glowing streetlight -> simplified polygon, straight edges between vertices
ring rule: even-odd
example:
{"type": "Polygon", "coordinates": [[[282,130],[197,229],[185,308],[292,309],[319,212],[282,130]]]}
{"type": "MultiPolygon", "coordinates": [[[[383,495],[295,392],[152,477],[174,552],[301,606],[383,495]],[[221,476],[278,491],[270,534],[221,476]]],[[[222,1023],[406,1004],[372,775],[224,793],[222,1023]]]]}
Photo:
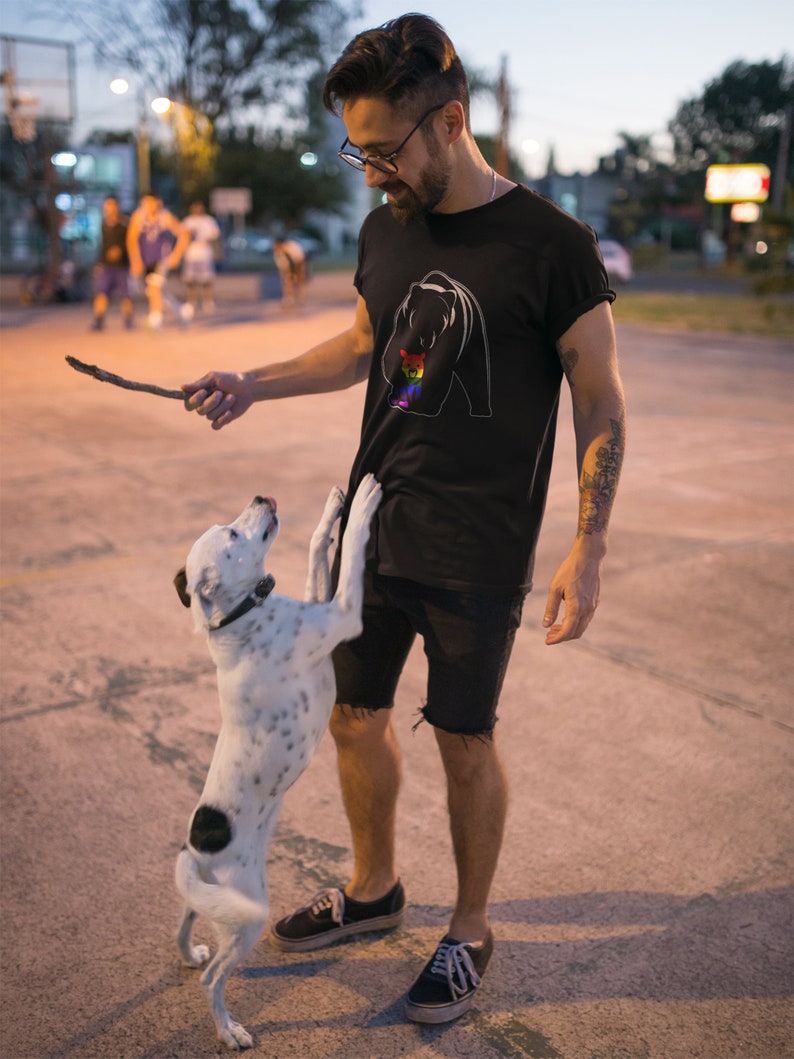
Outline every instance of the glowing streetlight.
{"type": "Polygon", "coordinates": [[[172,101],[166,97],[156,97],[151,104],[151,108],[157,115],[165,115],[171,110],[174,105],[172,101]]]}
{"type": "MultiPolygon", "coordinates": [[[[138,125],[136,133],[136,145],[138,176],[138,194],[142,195],[150,191],[150,161],[148,129],[146,123],[146,116],[142,84],[138,90],[138,106],[139,110],[138,125]]],[[[123,96],[130,90],[130,84],[126,78],[119,77],[112,80],[109,86],[114,95],[123,96]]]]}

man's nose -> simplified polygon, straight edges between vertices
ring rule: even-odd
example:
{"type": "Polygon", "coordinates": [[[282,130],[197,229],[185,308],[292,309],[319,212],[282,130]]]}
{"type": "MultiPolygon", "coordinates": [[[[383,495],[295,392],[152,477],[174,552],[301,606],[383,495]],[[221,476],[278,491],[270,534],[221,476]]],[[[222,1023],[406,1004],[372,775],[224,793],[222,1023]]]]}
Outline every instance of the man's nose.
{"type": "Polygon", "coordinates": [[[379,187],[393,175],[382,171],[371,165],[367,165],[365,171],[366,183],[368,187],[373,188],[379,187]]]}

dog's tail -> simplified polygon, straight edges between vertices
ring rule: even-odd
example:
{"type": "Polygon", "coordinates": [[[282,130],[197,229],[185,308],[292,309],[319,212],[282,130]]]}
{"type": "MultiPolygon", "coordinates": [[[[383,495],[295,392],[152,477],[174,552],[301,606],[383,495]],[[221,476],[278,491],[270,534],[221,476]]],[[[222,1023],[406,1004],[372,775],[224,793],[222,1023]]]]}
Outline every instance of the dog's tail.
{"type": "Polygon", "coordinates": [[[200,878],[198,864],[188,849],[183,849],[177,859],[175,870],[176,887],[188,906],[200,915],[211,921],[234,925],[247,922],[263,921],[267,918],[268,908],[263,904],[249,897],[240,891],[226,885],[206,883],[200,878]]]}

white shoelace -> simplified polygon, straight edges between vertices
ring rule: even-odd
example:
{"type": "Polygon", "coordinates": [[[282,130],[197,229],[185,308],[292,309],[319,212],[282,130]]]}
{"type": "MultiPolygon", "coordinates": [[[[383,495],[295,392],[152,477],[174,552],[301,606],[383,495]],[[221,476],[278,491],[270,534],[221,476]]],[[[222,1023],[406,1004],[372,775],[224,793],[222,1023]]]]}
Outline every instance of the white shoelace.
{"type": "Polygon", "coordinates": [[[437,949],[431,969],[431,973],[446,976],[451,993],[453,997],[461,997],[469,991],[469,981],[474,988],[480,988],[481,980],[474,967],[469,951],[464,944],[451,945],[443,941],[437,949]]]}
{"type": "Polygon", "coordinates": [[[332,921],[342,926],[344,907],[344,895],[340,890],[333,888],[327,888],[317,892],[308,903],[289,915],[286,919],[291,919],[304,912],[310,910],[316,915],[325,910],[331,908],[332,921]]]}

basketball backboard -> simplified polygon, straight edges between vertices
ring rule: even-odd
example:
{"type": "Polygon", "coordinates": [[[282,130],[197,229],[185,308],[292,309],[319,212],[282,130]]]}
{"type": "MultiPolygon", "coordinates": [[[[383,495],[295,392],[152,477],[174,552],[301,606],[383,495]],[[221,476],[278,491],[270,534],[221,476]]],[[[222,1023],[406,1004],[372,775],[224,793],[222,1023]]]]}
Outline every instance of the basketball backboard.
{"type": "Polygon", "coordinates": [[[0,81],[3,87],[1,104],[16,139],[32,139],[35,135],[35,123],[39,121],[71,122],[75,117],[74,94],[74,44],[23,37],[0,36],[0,81]]]}

